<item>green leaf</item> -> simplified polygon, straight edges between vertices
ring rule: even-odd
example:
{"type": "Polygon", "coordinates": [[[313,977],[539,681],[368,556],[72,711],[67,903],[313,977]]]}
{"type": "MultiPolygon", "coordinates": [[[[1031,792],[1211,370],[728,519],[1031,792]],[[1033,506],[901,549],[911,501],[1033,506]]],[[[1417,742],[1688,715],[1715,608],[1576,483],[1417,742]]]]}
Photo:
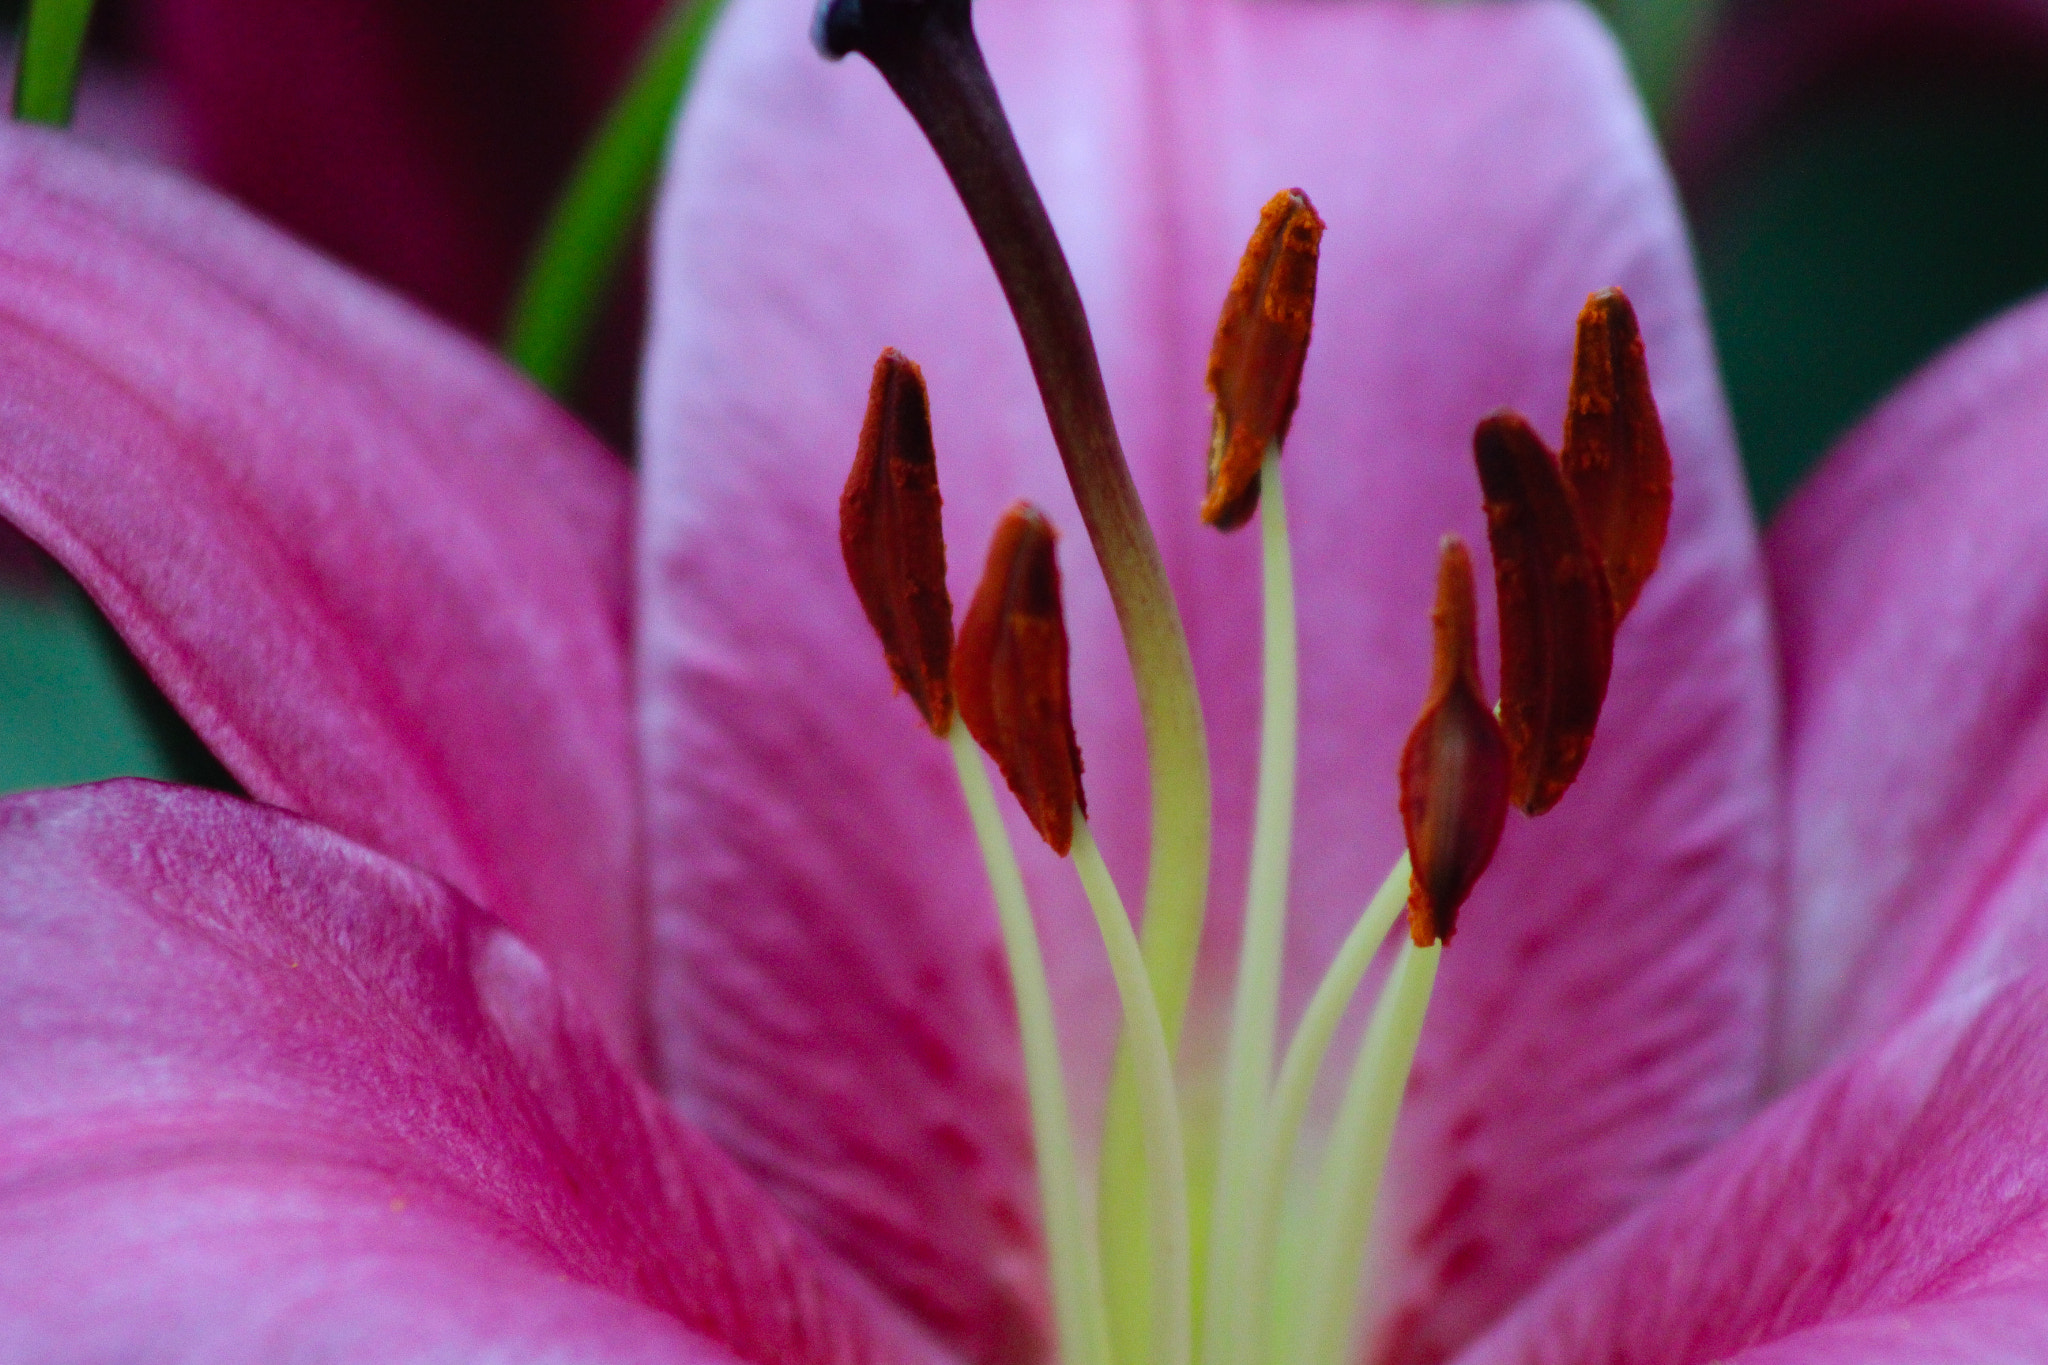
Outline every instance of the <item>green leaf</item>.
{"type": "Polygon", "coordinates": [[[2024,72],[1948,70],[1890,73],[1829,99],[1780,131],[1739,170],[1723,176],[1694,214],[1704,279],[1725,376],[1756,500],[1764,514],[1776,508],[1843,430],[1935,352],[2002,308],[2048,284],[2048,82],[2024,72]]]}
{"type": "Polygon", "coordinates": [[[1628,57],[1645,102],[1660,123],[1664,120],[1720,7],[1718,0],[1598,0],[1598,7],[1605,16],[1628,57]]]}
{"type": "Polygon", "coordinates": [[[628,85],[580,161],[546,225],[513,309],[505,344],[506,356],[544,387],[560,395],[573,380],[593,328],[652,193],[675,114],[688,89],[705,41],[724,0],[678,0],[628,85]]]}
{"type": "Polygon", "coordinates": [[[28,9],[16,79],[14,114],[20,120],[65,127],[70,122],[83,49],[93,10],[93,0],[33,0],[28,9]]]}
{"type": "Polygon", "coordinates": [[[42,582],[10,570],[0,580],[0,792],[73,784],[123,775],[173,779],[176,768],[158,744],[151,723],[138,706],[126,674],[124,653],[81,590],[52,572],[42,582]]]}

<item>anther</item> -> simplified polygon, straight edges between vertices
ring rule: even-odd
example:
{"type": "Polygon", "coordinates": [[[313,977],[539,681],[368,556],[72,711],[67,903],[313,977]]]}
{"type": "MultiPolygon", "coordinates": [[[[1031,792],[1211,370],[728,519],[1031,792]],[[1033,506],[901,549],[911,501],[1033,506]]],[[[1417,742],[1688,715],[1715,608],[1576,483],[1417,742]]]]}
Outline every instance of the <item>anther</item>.
{"type": "Polygon", "coordinates": [[[1284,441],[1298,399],[1301,374],[1311,332],[1320,238],[1325,224],[1299,189],[1279,192],[1266,204],[1226,297],[1208,364],[1207,385],[1214,402],[1207,494],[1201,511],[1204,522],[1227,531],[1244,523],[1258,505],[1260,471],[1268,451],[1284,441]]]}
{"type": "Polygon", "coordinates": [[[1585,530],[1559,465],[1528,423],[1515,413],[1497,413],[1478,424],[1473,445],[1484,499],[1498,598],[1502,660],[1501,721],[1512,762],[1511,800],[1531,816],[1553,807],[1576,777],[1589,749],[1610,674],[1615,618],[1606,570],[1585,530]]]}
{"type": "Polygon", "coordinates": [[[953,705],[950,674],[953,645],[952,608],[947,588],[940,499],[926,388],[918,366],[891,348],[877,358],[856,457],[840,501],[840,537],[846,568],[869,621],[879,637],[898,689],[908,692],[934,734],[943,736],[951,724],[953,705]]]}
{"type": "Polygon", "coordinates": [[[1617,625],[1627,614],[1658,561],[1668,525],[1672,493],[1672,466],[1649,379],[1643,345],[1632,306],[1619,288],[1593,293],[1579,317],[1575,356],[1565,427],[1562,469],[1574,495],[1583,524],[1605,566],[1617,625]]]}
{"type": "Polygon", "coordinates": [[[1066,856],[1072,844],[1076,807],[1085,814],[1081,759],[1071,719],[1067,644],[1054,528],[1038,509],[1021,501],[1006,512],[996,531],[983,576],[963,622],[953,662],[953,685],[961,720],[996,763],[1036,829],[1056,853],[1066,856]]]}
{"type": "MultiPolygon", "coordinates": [[[[1134,675],[1150,777],[1152,831],[1144,920],[1148,960],[1155,961],[1168,1034],[1176,1035],[1189,988],[1207,893],[1211,813],[1208,753],[1186,636],[1153,534],[1121,448],[1092,335],[1076,283],[1025,163],[973,31],[971,0],[824,0],[813,31],[827,57],[858,51],[875,67],[924,134],[958,194],[1012,311],[1084,529],[1101,568],[1134,675]]],[[[1112,1113],[1124,1109],[1133,1093],[1120,1082],[1110,1102],[1112,1113]]],[[[1104,1225],[1123,1226],[1129,1221],[1113,1212],[1104,1225]]]]}
{"type": "Polygon", "coordinates": [[[1434,660],[1429,694],[1403,752],[1399,776],[1401,812],[1413,871],[1408,913],[1411,937],[1418,948],[1452,939],[1457,912],[1492,859],[1505,823],[1511,762],[1501,728],[1483,699],[1478,669],[1473,573],[1468,549],[1454,536],[1442,542],[1436,603],[1433,614],[1434,660]]]}

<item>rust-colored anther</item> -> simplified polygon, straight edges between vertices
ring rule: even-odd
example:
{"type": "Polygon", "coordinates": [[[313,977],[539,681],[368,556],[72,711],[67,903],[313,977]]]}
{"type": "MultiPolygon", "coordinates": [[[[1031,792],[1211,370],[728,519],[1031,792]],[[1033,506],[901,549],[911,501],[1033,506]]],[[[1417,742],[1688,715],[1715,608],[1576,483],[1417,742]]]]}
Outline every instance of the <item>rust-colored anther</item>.
{"type": "Polygon", "coordinates": [[[944,735],[952,720],[951,659],[953,648],[952,608],[947,587],[939,492],[926,388],[919,367],[892,348],[877,359],[856,458],[840,502],[841,543],[846,567],[868,619],[878,636],[899,689],[909,693],[934,735],[944,735]]]}
{"type": "Polygon", "coordinates": [[[1301,190],[1277,193],[1265,207],[1226,298],[1209,361],[1207,383],[1214,405],[1207,493],[1201,512],[1206,523],[1226,531],[1243,524],[1257,508],[1261,468],[1269,448],[1284,440],[1297,402],[1301,375],[1311,330],[1322,221],[1301,190]]]}
{"type": "Polygon", "coordinates": [[[1442,542],[1434,622],[1434,663],[1429,693],[1403,752],[1400,769],[1400,806],[1413,870],[1408,914],[1411,937],[1419,948],[1452,938],[1456,914],[1494,855],[1506,818],[1511,760],[1501,728],[1484,699],[1479,678],[1472,563],[1465,544],[1454,536],[1442,542]]]}
{"type": "Polygon", "coordinates": [[[1583,526],[1557,461],[1522,417],[1505,411],[1482,420],[1474,435],[1474,451],[1484,499],[1499,608],[1502,668],[1501,720],[1512,761],[1511,800],[1528,814],[1538,815],[1554,806],[1575,778],[1589,749],[1610,674],[1615,617],[1604,565],[1583,526]]]}
{"type": "Polygon", "coordinates": [[[1658,562],[1668,526],[1672,494],[1672,465],[1649,379],[1643,346],[1632,306],[1620,289],[1612,288],[1591,295],[1579,318],[1561,465],[1586,529],[1604,565],[1617,624],[1625,617],[1658,562]]]}
{"type": "Polygon", "coordinates": [[[1054,528],[1038,509],[1021,501],[1006,512],[995,532],[984,573],[964,619],[953,661],[953,682],[959,713],[972,735],[994,759],[1031,822],[1054,851],[1064,856],[1072,846],[1074,809],[1085,811],[1081,759],[1071,720],[1068,656],[1054,528]]]}

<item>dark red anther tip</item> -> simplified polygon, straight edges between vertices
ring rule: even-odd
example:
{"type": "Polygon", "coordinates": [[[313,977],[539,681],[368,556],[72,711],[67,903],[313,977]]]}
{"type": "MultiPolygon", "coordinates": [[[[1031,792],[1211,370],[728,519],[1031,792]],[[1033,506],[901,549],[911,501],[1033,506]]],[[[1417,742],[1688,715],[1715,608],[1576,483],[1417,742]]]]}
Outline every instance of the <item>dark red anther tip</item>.
{"type": "Polygon", "coordinates": [[[1215,403],[1207,491],[1202,510],[1203,521],[1222,530],[1233,529],[1248,520],[1258,503],[1260,473],[1268,450],[1284,439],[1297,403],[1302,370],[1311,333],[1322,221],[1301,190],[1280,191],[1265,205],[1224,303],[1208,366],[1207,385],[1215,403]]]}
{"type": "Polygon", "coordinates": [[[910,694],[934,735],[944,735],[951,723],[952,608],[947,587],[940,498],[926,389],[919,366],[890,348],[876,362],[856,457],[840,501],[841,545],[848,573],[899,688],[910,694]]]}
{"type": "Polygon", "coordinates": [[[1575,779],[1589,750],[1610,675],[1615,619],[1605,567],[1584,528],[1561,469],[1541,439],[1518,414],[1500,412],[1480,422],[1473,446],[1483,495],[1499,605],[1502,669],[1500,718],[1512,761],[1511,800],[1531,816],[1551,809],[1575,779]]]}
{"type": "Polygon", "coordinates": [[[1591,295],[1579,318],[1561,464],[1585,528],[1604,565],[1617,624],[1626,616],[1658,562],[1667,531],[1672,499],[1672,465],[1648,375],[1645,354],[1633,308],[1620,289],[1612,288],[1591,295]]]}
{"type": "Polygon", "coordinates": [[[998,766],[1038,833],[1063,857],[1071,848],[1076,807],[1085,812],[1081,758],[1071,719],[1068,655],[1054,527],[1035,506],[1020,502],[1007,511],[995,531],[984,573],[963,622],[953,661],[954,690],[961,719],[998,766]]]}
{"type": "Polygon", "coordinates": [[[1400,805],[1413,872],[1408,913],[1412,941],[1421,948],[1452,939],[1457,913],[1494,855],[1506,817],[1511,762],[1501,728],[1484,700],[1478,669],[1473,573],[1469,553],[1457,537],[1446,537],[1442,545],[1434,616],[1434,660],[1430,690],[1403,752],[1400,769],[1400,805]]]}

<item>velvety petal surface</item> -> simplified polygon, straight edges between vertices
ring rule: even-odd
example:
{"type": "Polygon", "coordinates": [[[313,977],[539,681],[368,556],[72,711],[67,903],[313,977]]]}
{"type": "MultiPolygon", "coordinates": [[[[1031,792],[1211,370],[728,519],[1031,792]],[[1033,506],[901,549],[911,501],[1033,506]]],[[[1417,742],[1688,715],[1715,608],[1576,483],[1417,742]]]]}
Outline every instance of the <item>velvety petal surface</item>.
{"type": "Polygon", "coordinates": [[[2048,300],[2036,300],[1989,325],[1932,365],[1850,437],[1775,523],[1769,542],[1787,689],[1792,843],[1789,882],[1793,915],[1781,1074],[1791,1080],[1944,994],[1971,990],[2048,959],[2039,906],[2048,855],[2048,592],[2040,570],[2040,546],[2048,531],[2048,300]]]}
{"type": "MultiPolygon", "coordinates": [[[[1257,546],[1198,524],[1209,425],[1203,359],[1239,251],[1271,192],[1300,185],[1326,218],[1318,317],[1286,458],[1300,569],[1304,736],[1291,995],[1297,1002],[1401,847],[1394,765],[1427,686],[1432,567],[1442,532],[1483,540],[1469,441],[1477,417],[1512,403],[1557,438],[1577,311],[1590,289],[1620,282],[1637,301],[1679,472],[1671,548],[1623,636],[1606,721],[1580,788],[1540,826],[1517,822],[1460,926],[1397,1161],[1377,1352],[1430,1359],[1476,1330],[1563,1253],[1623,1214],[1746,1112],[1760,1083],[1774,914],[1775,687],[1761,576],[1677,212],[1621,66],[1592,17],[1575,6],[984,0],[976,24],[1091,311],[1123,434],[1189,621],[1216,762],[1220,824],[1212,922],[1227,950],[1242,893],[1257,728],[1257,546]]],[[[988,893],[946,761],[888,677],[841,567],[832,518],[876,352],[894,344],[926,367],[952,546],[952,594],[963,601],[1000,507],[1029,496],[1062,527],[1076,707],[1092,820],[1133,902],[1144,855],[1144,761],[1124,656],[1002,300],[932,157],[872,69],[822,66],[806,44],[803,0],[742,0],[729,15],[682,128],[658,231],[657,318],[647,377],[641,699],[650,784],[658,1035],[670,1092],[837,1247],[982,1359],[1004,1356],[1014,1319],[1038,1320],[1033,1218],[1012,1028],[988,893]]],[[[1018,825],[1082,1094],[1097,1090],[1116,1016],[1075,883],[1018,825]]]]}
{"type": "Polygon", "coordinates": [[[211,196],[157,172],[101,158],[63,137],[8,126],[0,147],[0,514],[43,545],[85,586],[168,696],[252,795],[298,811],[447,878],[524,933],[629,1047],[635,1035],[639,949],[636,804],[625,669],[627,476],[595,441],[494,358],[211,196]]]}
{"type": "Polygon", "coordinates": [[[2048,976],[2038,970],[1998,990],[1953,1000],[1892,1031],[1865,1052],[1810,1081],[1685,1175],[1668,1195],[1568,1268],[1460,1361],[1465,1365],[1599,1362],[1603,1365],[1807,1365],[1873,1365],[1894,1361],[2018,1361],[2036,1359],[2048,1324],[2048,1283],[2040,1276],[2048,1231],[2048,976]]]}
{"type": "Polygon", "coordinates": [[[616,1063],[583,1010],[565,998],[533,951],[437,881],[308,822],[234,798],[130,781],[0,801],[0,1354],[13,1361],[605,1361],[844,1365],[929,1359],[916,1341],[879,1316],[745,1176],[616,1063]]]}
{"type": "Polygon", "coordinates": [[[198,169],[213,183],[365,272],[389,282],[474,331],[494,336],[502,327],[512,285],[553,195],[661,6],[660,0],[230,0],[143,0],[139,7],[152,51],[189,127],[198,169]]]}

